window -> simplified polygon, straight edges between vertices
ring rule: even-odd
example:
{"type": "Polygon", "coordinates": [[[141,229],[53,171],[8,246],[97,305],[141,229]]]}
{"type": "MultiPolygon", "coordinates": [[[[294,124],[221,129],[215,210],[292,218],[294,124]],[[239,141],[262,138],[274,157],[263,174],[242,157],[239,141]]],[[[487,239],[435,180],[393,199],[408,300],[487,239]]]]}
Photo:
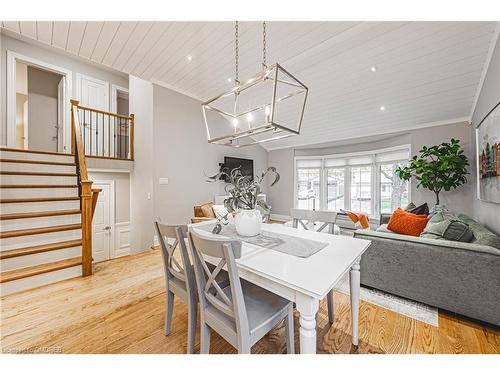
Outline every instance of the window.
{"type": "Polygon", "coordinates": [[[380,213],[392,213],[396,208],[407,206],[409,202],[408,195],[408,181],[403,181],[395,174],[395,170],[399,167],[404,165],[406,162],[391,162],[393,163],[381,164],[380,167],[380,213]]]}
{"type": "Polygon", "coordinates": [[[327,209],[330,210],[338,211],[341,209],[345,209],[344,199],[345,195],[345,168],[327,168],[327,209]]]}
{"type": "Polygon", "coordinates": [[[297,161],[297,207],[304,209],[320,209],[321,185],[321,159],[305,159],[303,160],[297,161]]]}
{"type": "Polygon", "coordinates": [[[357,211],[366,213],[372,217],[377,217],[381,213],[390,213],[398,207],[405,207],[409,201],[409,183],[399,179],[395,173],[397,167],[405,165],[409,157],[409,146],[401,146],[388,149],[348,154],[341,154],[315,158],[305,157],[296,157],[296,207],[305,209],[330,210],[339,211],[343,209],[357,211]]]}
{"type": "Polygon", "coordinates": [[[351,167],[350,202],[350,209],[356,211],[371,214],[372,200],[372,167],[370,166],[351,167]]]}

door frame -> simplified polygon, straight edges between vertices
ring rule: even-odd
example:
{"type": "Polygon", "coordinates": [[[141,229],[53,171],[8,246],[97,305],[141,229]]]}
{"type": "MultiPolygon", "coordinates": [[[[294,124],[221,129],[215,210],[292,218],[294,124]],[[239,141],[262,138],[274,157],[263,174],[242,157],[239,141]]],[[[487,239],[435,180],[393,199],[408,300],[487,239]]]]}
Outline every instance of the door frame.
{"type": "Polygon", "coordinates": [[[109,198],[110,202],[110,240],[109,259],[113,259],[115,256],[115,180],[93,180],[93,188],[96,185],[110,185],[110,194],[109,198]]]}
{"type": "Polygon", "coordinates": [[[129,94],[129,90],[127,88],[119,86],[120,85],[111,84],[111,97],[110,108],[110,112],[115,113],[117,113],[117,107],[118,91],[123,92],[129,94]]]}
{"type": "Polygon", "coordinates": [[[76,73],[76,98],[81,104],[82,100],[82,79],[84,79],[98,83],[102,84],[105,88],[105,107],[104,111],[109,111],[110,106],[109,83],[110,82],[106,81],[84,74],[80,73],[76,73]]]}
{"type": "Polygon", "coordinates": [[[7,129],[6,146],[16,148],[16,62],[19,61],[29,66],[37,67],[41,69],[59,74],[66,77],[66,83],[64,89],[64,97],[63,101],[64,105],[64,124],[62,130],[63,146],[63,150],[57,150],[61,152],[71,153],[71,140],[69,98],[72,94],[72,71],[32,57],[20,54],[11,50],[7,50],[7,129]]]}

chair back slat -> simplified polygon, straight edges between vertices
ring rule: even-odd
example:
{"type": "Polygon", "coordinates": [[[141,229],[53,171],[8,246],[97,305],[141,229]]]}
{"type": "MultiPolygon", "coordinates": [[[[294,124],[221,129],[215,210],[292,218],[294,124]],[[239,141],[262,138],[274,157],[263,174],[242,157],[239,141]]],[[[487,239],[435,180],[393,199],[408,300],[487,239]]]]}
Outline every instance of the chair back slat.
{"type": "Polygon", "coordinates": [[[183,225],[167,225],[159,222],[155,222],[155,226],[161,249],[164,265],[165,274],[167,281],[174,278],[186,283],[190,277],[194,284],[194,271],[190,262],[185,242],[187,230],[187,226],[183,225]],[[175,251],[179,249],[182,261],[182,265],[175,257],[175,251]],[[178,228],[180,233],[183,237],[179,239],[178,232],[178,228]]]}
{"type": "Polygon", "coordinates": [[[327,226],[329,227],[328,231],[330,234],[334,234],[334,227],[336,220],[337,216],[337,212],[331,211],[320,211],[303,209],[299,209],[293,208],[291,210],[291,214],[294,228],[298,228],[299,223],[306,230],[313,229],[308,226],[308,224],[317,222],[321,222],[323,224],[315,231],[319,232],[323,231],[327,226]]]}
{"type": "Polygon", "coordinates": [[[224,237],[205,234],[194,228],[190,228],[188,235],[189,239],[191,255],[193,259],[200,304],[203,310],[211,306],[223,314],[235,320],[236,329],[248,330],[248,320],[240,281],[235,260],[241,257],[241,242],[224,237]],[[231,299],[215,280],[217,275],[222,269],[226,265],[229,278],[229,282],[231,293],[231,299]],[[220,259],[216,267],[211,272],[205,259],[206,256],[220,259]]]}

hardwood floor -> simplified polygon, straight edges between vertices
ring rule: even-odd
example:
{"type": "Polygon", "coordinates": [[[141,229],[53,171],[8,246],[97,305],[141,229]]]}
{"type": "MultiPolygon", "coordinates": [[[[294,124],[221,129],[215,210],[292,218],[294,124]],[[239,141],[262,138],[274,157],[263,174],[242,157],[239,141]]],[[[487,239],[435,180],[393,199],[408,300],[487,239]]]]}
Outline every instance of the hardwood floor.
{"type": "MultiPolygon", "coordinates": [[[[165,306],[164,281],[160,250],[151,250],[140,254],[97,264],[93,276],[68,280],[1,298],[1,352],[102,353],[185,353],[187,337],[187,310],[185,305],[176,298],[171,336],[166,337],[163,330],[165,306]]],[[[318,316],[318,352],[326,353],[500,353],[500,330],[445,313],[439,313],[439,328],[434,327],[362,301],[360,305],[360,345],[356,351],[350,343],[350,310],[348,296],[336,292],[335,299],[335,321],[332,326],[328,326],[326,305],[323,300],[318,316]]],[[[252,348],[252,353],[280,353],[285,352],[284,327],[278,327],[252,348]]],[[[212,353],[234,353],[235,349],[213,332],[211,349],[212,353]]],[[[296,315],[295,326],[296,350],[298,350],[298,320],[296,315]]],[[[195,350],[199,350],[199,335],[197,335],[195,350]]]]}

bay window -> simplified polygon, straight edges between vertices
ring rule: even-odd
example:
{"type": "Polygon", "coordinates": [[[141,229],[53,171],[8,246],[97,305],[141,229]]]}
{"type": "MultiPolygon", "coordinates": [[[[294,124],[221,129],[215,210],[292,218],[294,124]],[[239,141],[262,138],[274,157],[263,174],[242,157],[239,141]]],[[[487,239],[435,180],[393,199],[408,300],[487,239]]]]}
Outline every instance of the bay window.
{"type": "Polygon", "coordinates": [[[390,213],[398,207],[405,207],[409,201],[409,185],[407,181],[400,180],[395,173],[396,168],[405,165],[409,157],[409,146],[405,145],[388,149],[347,154],[341,154],[317,157],[296,157],[295,162],[296,169],[295,176],[296,189],[295,194],[296,198],[295,203],[296,208],[339,211],[343,209],[366,213],[371,217],[377,217],[381,213],[390,213]]]}

